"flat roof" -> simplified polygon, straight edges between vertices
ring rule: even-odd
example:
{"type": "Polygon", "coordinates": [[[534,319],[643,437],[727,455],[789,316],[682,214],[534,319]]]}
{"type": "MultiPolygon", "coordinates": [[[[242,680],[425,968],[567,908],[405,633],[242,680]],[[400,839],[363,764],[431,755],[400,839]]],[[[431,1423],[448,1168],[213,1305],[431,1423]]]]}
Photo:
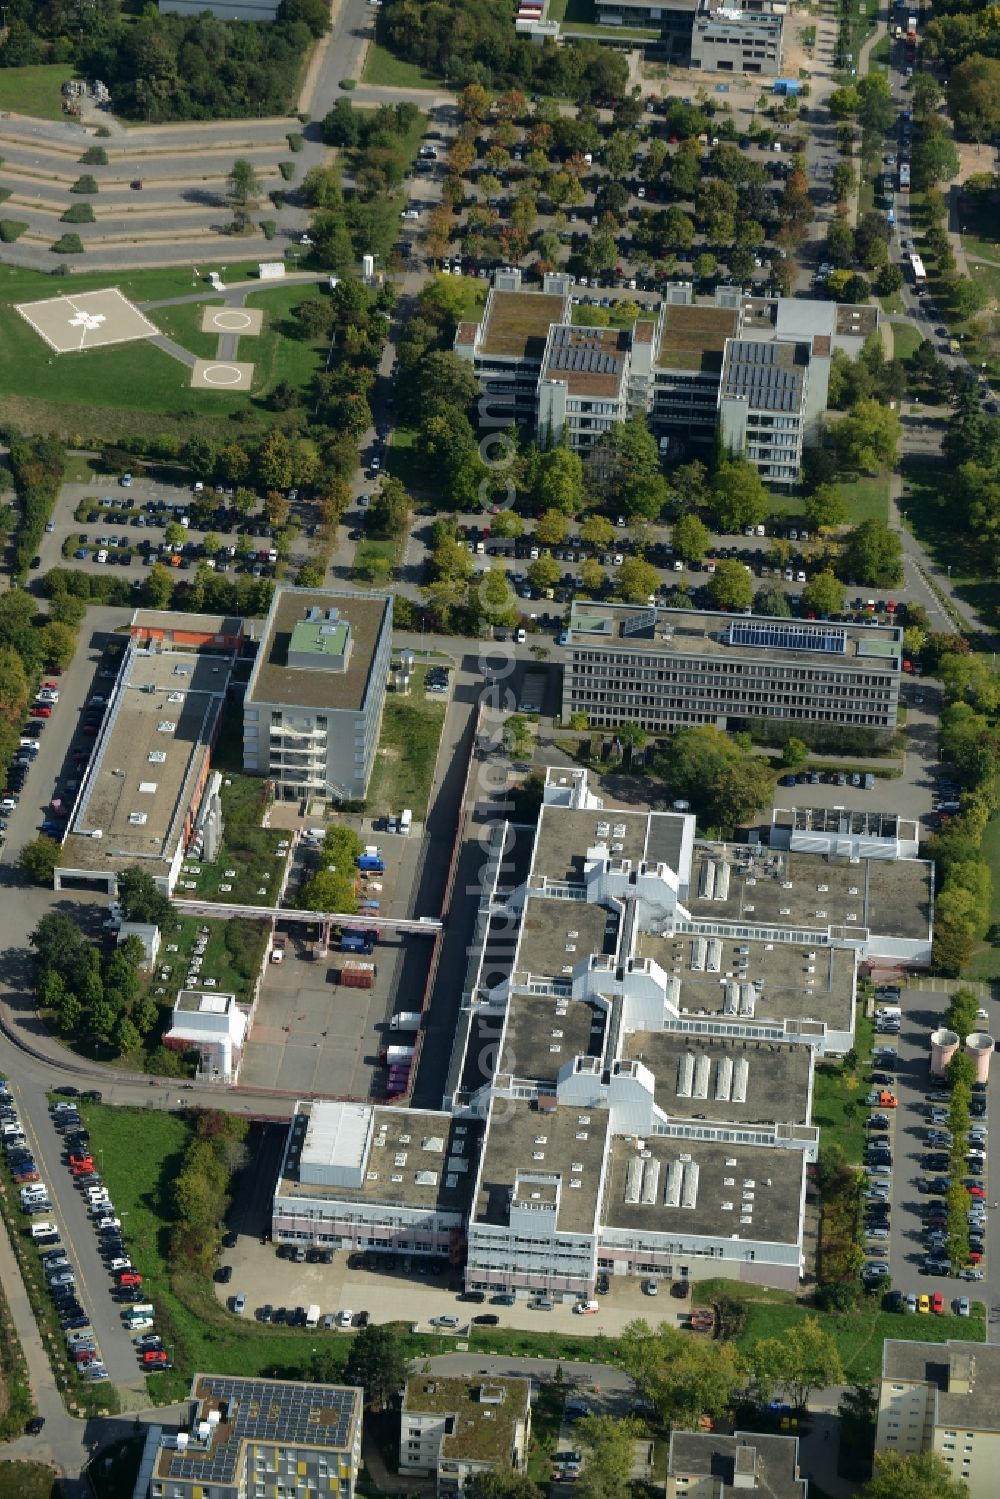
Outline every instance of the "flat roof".
{"type": "Polygon", "coordinates": [[[606,1010],[589,1002],[546,995],[531,995],[515,992],[510,997],[502,1047],[495,1066],[497,1072],[554,1086],[561,1068],[578,1055],[602,1056],[606,1027],[606,1010]]]}
{"type": "Polygon", "coordinates": [[[692,304],[667,303],[663,308],[660,339],[656,364],[661,368],[717,373],[721,370],[726,341],[736,334],[739,324],[739,313],[736,309],[692,304]]]}
{"type": "Polygon", "coordinates": [[[639,812],[606,805],[596,811],[581,811],[556,804],[541,807],[531,868],[532,882],[548,880],[554,884],[582,884],[587,848],[605,847],[609,859],[666,864],[673,869],[679,869],[686,820],[677,812],[639,812]]]}
{"type": "Polygon", "coordinates": [[[883,1345],[882,1379],[929,1384],[937,1389],[937,1424],[979,1430],[996,1430],[1000,1425],[1000,1408],[997,1401],[997,1391],[1000,1386],[1000,1345],[950,1340],[945,1343],[922,1342],[886,1339],[883,1345]],[[958,1379],[971,1387],[965,1390],[952,1388],[958,1379]]]}
{"type": "Polygon", "coordinates": [[[609,1227],[647,1235],[698,1236],[791,1245],[798,1243],[800,1206],[806,1167],[805,1151],[653,1136],[643,1138],[644,1160],[636,1139],[619,1136],[613,1138],[602,1220],[609,1227]],[[678,1176],[688,1183],[674,1206],[667,1203],[668,1189],[678,1176]],[[632,1163],[639,1159],[643,1171],[638,1203],[625,1200],[636,1195],[638,1169],[632,1163]],[[650,1202],[640,1200],[648,1193],[650,1202]]]}
{"type": "Polygon", "coordinates": [[[480,354],[502,356],[508,358],[542,360],[551,324],[562,322],[567,314],[568,298],[550,293],[519,291],[504,291],[493,288],[489,295],[480,334],[478,350],[480,354]]]}
{"type": "Polygon", "coordinates": [[[137,608],[134,612],[129,627],[131,631],[163,630],[168,633],[185,633],[211,635],[225,640],[241,636],[243,632],[243,619],[239,616],[227,616],[168,610],[158,610],[137,608]]]}
{"type": "Polygon", "coordinates": [[[520,942],[514,966],[514,982],[521,975],[529,974],[568,979],[573,968],[594,953],[614,952],[618,930],[618,916],[609,908],[596,904],[531,895],[525,902],[522,918],[520,942]]]}
{"type": "Polygon", "coordinates": [[[443,1433],[439,1456],[452,1460],[510,1465],[517,1427],[528,1418],[531,1384],[529,1379],[501,1376],[460,1378],[429,1374],[413,1374],[407,1380],[402,1407],[402,1416],[435,1414],[453,1417],[452,1423],[443,1433]]]}
{"type": "MultiPolygon", "coordinates": [[[[366,1155],[359,1144],[360,1186],[301,1181],[300,1164],[290,1161],[286,1152],[274,1195],[290,1201],[297,1198],[391,1204],[457,1214],[466,1213],[474,1184],[482,1131],[477,1120],[454,1120],[451,1115],[436,1111],[357,1105],[351,1108],[364,1111],[371,1128],[364,1131],[370,1142],[366,1155]]],[[[331,1112],[323,1101],[299,1103],[296,1112],[323,1128],[324,1115],[331,1112]]]]}
{"type": "Polygon", "coordinates": [[[879,309],[873,304],[836,304],[834,332],[838,337],[850,336],[866,338],[876,331],[879,323],[879,309]]]}
{"type": "Polygon", "coordinates": [[[811,1111],[812,1048],[801,1044],[730,1038],[707,1038],[677,1031],[635,1032],[624,1035],[620,1050],[622,1061],[638,1060],[655,1075],[655,1105],[669,1117],[684,1120],[702,1119],[724,1123],[748,1123],[808,1125],[811,1111]],[[737,1087],[736,1072],[745,1063],[745,1099],[736,1099],[737,1087]]]}
{"type": "Polygon", "coordinates": [[[774,943],[744,938],[718,938],[718,970],[711,972],[691,967],[695,956],[695,938],[685,933],[667,937],[639,931],[634,955],[654,961],[669,976],[680,980],[679,1007],[690,1016],[702,1014],[717,1017],[729,1016],[734,1024],[741,1024],[742,1016],[727,1009],[727,984],[752,984],[756,990],[752,1016],[759,1021],[813,1021],[840,1032],[852,1031],[857,957],[853,947],[813,946],[807,943],[774,943]]]}
{"type": "Polygon", "coordinates": [[[154,1472],[159,1478],[181,1480],[194,1484],[223,1485],[242,1482],[249,1443],[344,1453],[351,1457],[362,1414],[361,1388],[304,1382],[196,1374],[192,1383],[192,1398],[195,1404],[191,1434],[186,1448],[160,1445],[154,1472]],[[199,1422],[212,1423],[205,1437],[199,1437],[199,1422]]]}
{"type": "Polygon", "coordinates": [[[919,823],[911,819],[901,819],[897,813],[868,809],[796,807],[775,809],[772,814],[772,825],[802,832],[829,832],[895,842],[903,838],[917,839],[919,832],[919,823]]]}
{"type": "Polygon", "coordinates": [[[591,1234],[596,1227],[602,1171],[609,1134],[609,1117],[606,1110],[565,1106],[539,1108],[527,1100],[494,1099],[488,1121],[478,1190],[472,1214],[473,1222],[507,1227],[509,1220],[511,1193],[518,1175],[558,1176],[560,1183],[557,1231],[572,1234],[591,1234]],[[571,1180],[581,1183],[577,1188],[570,1185],[571,1180]]]}
{"type": "Polygon", "coordinates": [[[244,702],[354,711],[361,711],[370,690],[371,670],[380,632],[391,616],[391,597],[387,595],[340,592],[335,590],[314,590],[279,586],[275,591],[244,702]],[[288,655],[296,626],[306,621],[310,610],[327,611],[333,607],[351,627],[352,646],[346,670],[288,666],[288,655]]]}
{"type": "Polygon", "coordinates": [[[690,894],[686,904],[693,919],[822,932],[831,927],[844,927],[910,939],[925,939],[931,926],[932,867],[928,861],[912,859],[863,859],[855,864],[847,855],[817,854],[743,845],[696,844],[694,855],[690,894]],[[722,858],[731,866],[729,888],[726,900],[699,898],[701,864],[722,858]]]}
{"type": "Polygon", "coordinates": [[[747,1494],[759,1499],[804,1499],[808,1492],[808,1480],[799,1476],[798,1441],[796,1436],[737,1431],[730,1435],[714,1432],[689,1432],[674,1430],[671,1435],[666,1476],[710,1480],[712,1499],[743,1499],[747,1494]]]}
{"type": "Polygon", "coordinates": [[[724,358],[720,398],[746,400],[752,409],[797,414],[802,404],[805,387],[805,376],[810,356],[810,348],[807,342],[734,338],[728,341],[724,358]]]}
{"type": "Polygon", "coordinates": [[[346,620],[340,619],[332,623],[328,621],[301,619],[292,628],[289,649],[296,654],[309,654],[319,658],[339,658],[343,656],[350,638],[350,626],[346,620]]]}
{"type": "Polygon", "coordinates": [[[175,1012],[181,1012],[224,1015],[236,1004],[236,997],[233,993],[207,992],[192,989],[183,989],[178,994],[173,1007],[175,1012]]]}
{"type": "Polygon", "coordinates": [[[753,660],[792,662],[829,670],[845,666],[873,673],[897,674],[901,668],[902,628],[864,624],[793,620],[757,615],[750,616],[573,600],[569,628],[571,649],[590,647],[605,650],[654,653],[665,656],[727,656],[735,662],[753,660]]]}
{"type": "Polygon", "coordinates": [[[111,871],[136,862],[159,878],[167,872],[185,830],[185,822],[205,768],[229,678],[230,661],[217,654],[148,650],[130,644],[64,840],[63,868],[111,871]]]}
{"type": "Polygon", "coordinates": [[[571,395],[617,396],[624,380],[630,339],[626,330],[608,328],[558,324],[551,329],[541,374],[544,379],[563,382],[571,395]]]}

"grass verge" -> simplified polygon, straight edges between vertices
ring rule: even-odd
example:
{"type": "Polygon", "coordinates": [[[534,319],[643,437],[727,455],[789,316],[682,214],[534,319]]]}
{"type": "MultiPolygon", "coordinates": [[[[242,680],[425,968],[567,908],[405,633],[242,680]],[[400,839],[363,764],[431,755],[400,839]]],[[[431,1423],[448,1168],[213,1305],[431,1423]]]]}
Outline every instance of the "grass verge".
{"type": "Polygon", "coordinates": [[[965,531],[955,527],[953,510],[942,486],[943,467],[941,462],[923,458],[906,457],[901,466],[906,488],[899,503],[909,526],[941,570],[947,573],[953,589],[983,620],[994,620],[1000,607],[1000,578],[982,567],[982,560],[965,531]]]}
{"type": "Polygon", "coordinates": [[[813,1122],[822,1129],[822,1148],[828,1149],[835,1144],[841,1147],[848,1162],[860,1163],[864,1155],[865,1123],[868,1112],[864,1102],[868,1087],[867,1075],[871,1058],[873,1038],[873,1023],[863,1012],[863,1004],[859,1003],[856,1012],[855,1048],[857,1063],[853,1069],[848,1069],[845,1064],[822,1064],[816,1067],[814,1087],[813,1122]]]}
{"type": "MultiPolygon", "coordinates": [[[[906,360],[910,358],[922,341],[922,336],[919,330],[913,327],[911,323],[893,319],[891,324],[893,339],[893,352],[896,359],[906,360]]],[[[899,312],[903,310],[900,304],[899,312]]]]}
{"type": "MultiPolygon", "coordinates": [[[[51,1468],[43,1464],[24,1461],[0,1462],[0,1491],[6,1499],[56,1499],[63,1492],[60,1481],[51,1468]]],[[[98,1487],[96,1499],[105,1499],[104,1493],[98,1487]]]]}
{"type": "Polygon", "coordinates": [[[443,87],[442,81],[426,73],[419,65],[397,58],[382,45],[374,44],[369,47],[362,75],[362,82],[375,86],[430,89],[443,87]]]}
{"type": "Polygon", "coordinates": [[[74,77],[76,70],[70,63],[29,65],[3,69],[1,94],[4,111],[50,120],[64,119],[62,85],[74,77]]]}
{"type": "Polygon", "coordinates": [[[418,821],[425,818],[445,714],[444,703],[429,700],[425,693],[426,668],[415,669],[410,695],[406,697],[390,694],[386,698],[380,739],[366,803],[366,812],[372,816],[398,815],[403,808],[409,808],[418,821]]]}

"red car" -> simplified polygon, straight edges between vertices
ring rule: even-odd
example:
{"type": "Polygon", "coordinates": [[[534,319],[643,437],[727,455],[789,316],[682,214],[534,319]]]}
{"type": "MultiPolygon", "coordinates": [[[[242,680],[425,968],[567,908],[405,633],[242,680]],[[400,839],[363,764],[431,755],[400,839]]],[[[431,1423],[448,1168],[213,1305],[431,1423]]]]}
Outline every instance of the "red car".
{"type": "Polygon", "coordinates": [[[980,1263],[983,1257],[982,1252],[978,1250],[970,1250],[968,1258],[971,1264],[976,1265],[980,1263]]]}
{"type": "Polygon", "coordinates": [[[148,1350],[142,1354],[142,1363],[147,1366],[162,1364],[167,1361],[167,1354],[165,1350],[148,1350]]]}
{"type": "Polygon", "coordinates": [[[88,1158],[83,1161],[70,1167],[71,1173],[74,1177],[91,1174],[94,1169],[94,1161],[88,1158]]]}
{"type": "Polygon", "coordinates": [[[939,1292],[934,1292],[930,1299],[932,1313],[939,1315],[943,1314],[945,1310],[945,1306],[943,1294],[939,1292]]]}
{"type": "Polygon", "coordinates": [[[51,691],[55,691],[59,690],[59,684],[53,680],[46,680],[41,684],[44,689],[51,691]]]}
{"type": "Polygon", "coordinates": [[[85,724],[82,729],[82,733],[86,736],[91,737],[96,737],[98,730],[97,726],[90,724],[85,724]]]}
{"type": "Polygon", "coordinates": [[[52,717],[52,711],[50,707],[44,706],[35,706],[30,711],[29,717],[45,719],[52,717]]]}
{"type": "Polygon", "coordinates": [[[142,1278],[140,1274],[134,1271],[119,1271],[116,1277],[116,1282],[119,1287],[137,1287],[142,1285],[142,1278]]]}
{"type": "Polygon", "coordinates": [[[968,1184],[966,1189],[970,1196],[979,1199],[984,1199],[986,1194],[984,1189],[977,1185],[968,1184]]]}

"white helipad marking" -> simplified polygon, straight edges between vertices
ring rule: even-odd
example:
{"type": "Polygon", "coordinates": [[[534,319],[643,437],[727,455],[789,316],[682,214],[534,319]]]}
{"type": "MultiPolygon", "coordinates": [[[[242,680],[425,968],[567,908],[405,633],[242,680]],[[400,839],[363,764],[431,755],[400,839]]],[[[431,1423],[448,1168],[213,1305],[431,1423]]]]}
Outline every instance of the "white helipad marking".
{"type": "Polygon", "coordinates": [[[206,384],[212,385],[227,386],[237,385],[241,383],[243,377],[241,371],[225,364],[217,364],[206,367],[202,373],[202,377],[206,384]]]}
{"type": "Polygon", "coordinates": [[[225,331],[236,331],[250,326],[254,320],[248,312],[235,310],[222,310],[213,314],[213,321],[217,327],[225,331]]]}
{"type": "Polygon", "coordinates": [[[74,327],[79,326],[85,331],[97,331],[107,320],[105,314],[95,314],[89,313],[84,310],[78,310],[77,315],[69,320],[69,326],[74,327]]]}

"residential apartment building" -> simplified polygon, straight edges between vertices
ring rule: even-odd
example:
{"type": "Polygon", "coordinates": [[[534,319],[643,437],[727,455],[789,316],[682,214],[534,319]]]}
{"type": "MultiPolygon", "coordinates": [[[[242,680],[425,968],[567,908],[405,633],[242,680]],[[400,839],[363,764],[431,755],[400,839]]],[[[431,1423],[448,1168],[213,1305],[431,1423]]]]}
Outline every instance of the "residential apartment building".
{"type": "Polygon", "coordinates": [[[361,800],[365,796],[377,748],[391,657],[392,595],[276,587],[244,700],[244,769],[271,778],[278,799],[295,800],[314,795],[341,800],[361,800]]]}
{"type": "Polygon", "coordinates": [[[799,1474],[798,1437],[739,1431],[729,1435],[713,1432],[686,1432],[674,1430],[671,1435],[667,1466],[665,1499],[769,1499],[808,1499],[809,1482],[799,1474]]]}
{"type": "Polygon", "coordinates": [[[501,1470],[525,1472],[531,1428],[531,1382],[527,1379],[493,1376],[486,1379],[414,1374],[407,1381],[400,1413],[399,1471],[435,1476],[438,1496],[463,1496],[466,1483],[478,1474],[501,1470]]]}
{"type": "Polygon", "coordinates": [[[902,629],[853,624],[847,625],[575,601],[572,606],[563,676],[562,719],[584,713],[591,726],[612,729],[631,721],[656,734],[678,725],[710,724],[722,729],[740,728],[752,719],[849,725],[889,732],[896,728],[902,660],[902,629]]]}
{"type": "Polygon", "coordinates": [[[361,1388],[295,1381],[196,1374],[192,1380],[190,1422],[179,1429],[157,1424],[147,1426],[145,1444],[132,1499],[246,1499],[266,1495],[325,1496],[353,1499],[361,1458],[362,1422],[361,1388]]]}
{"type": "Polygon", "coordinates": [[[954,1479],[965,1482],[971,1499],[993,1499],[997,1489],[997,1473],[1000,1462],[1000,1409],[996,1400],[1000,1383],[1000,1348],[993,1344],[953,1341],[938,1343],[888,1339],[884,1342],[875,1445],[876,1453],[894,1452],[904,1455],[924,1451],[938,1452],[954,1479]]]}

